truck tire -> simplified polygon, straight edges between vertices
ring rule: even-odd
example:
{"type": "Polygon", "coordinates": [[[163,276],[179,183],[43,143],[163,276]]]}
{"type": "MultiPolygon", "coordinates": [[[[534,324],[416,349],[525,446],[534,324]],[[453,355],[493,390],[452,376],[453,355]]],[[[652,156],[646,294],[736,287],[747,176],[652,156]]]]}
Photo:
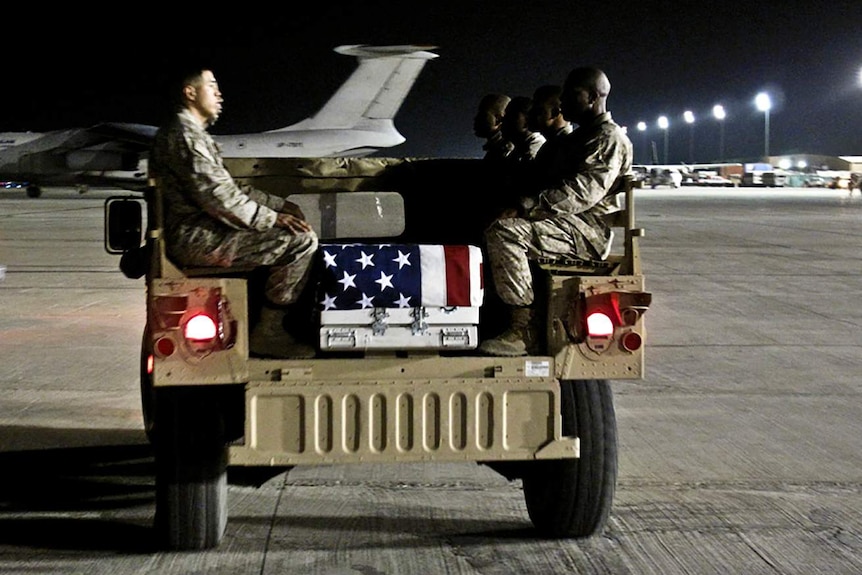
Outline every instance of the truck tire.
{"type": "Polygon", "coordinates": [[[228,452],[223,418],[217,397],[205,389],[168,388],[156,390],[157,406],[154,449],[156,475],[156,500],[155,527],[156,539],[160,547],[172,550],[201,550],[216,547],[224,536],[227,520],[227,480],[228,452]]]}
{"type": "Polygon", "coordinates": [[[563,435],[579,437],[580,444],[580,458],[574,459],[543,461],[532,464],[523,479],[524,496],[529,516],[536,529],[544,536],[559,538],[586,538],[601,533],[606,523],[612,506],[617,474],[617,436],[615,414],[610,382],[605,380],[560,381],[562,426],[563,435]]]}
{"type": "Polygon", "coordinates": [[[142,338],[140,364],[140,384],[142,415],[145,434],[150,443],[154,442],[155,412],[156,408],[155,391],[153,385],[152,377],[148,369],[149,358],[152,353],[152,344],[149,332],[148,326],[145,326],[144,332],[142,338]]]}

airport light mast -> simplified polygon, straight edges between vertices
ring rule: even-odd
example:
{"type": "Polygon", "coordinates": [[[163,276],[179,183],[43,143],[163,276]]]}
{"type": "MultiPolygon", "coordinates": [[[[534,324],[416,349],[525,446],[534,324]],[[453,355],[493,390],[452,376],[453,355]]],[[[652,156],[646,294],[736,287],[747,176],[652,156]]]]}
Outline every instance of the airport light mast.
{"type": "Polygon", "coordinates": [[[694,152],[694,130],[695,116],[693,112],[689,110],[686,110],[683,115],[684,120],[690,127],[689,152],[689,163],[694,164],[693,156],[694,152]]]}
{"type": "Polygon", "coordinates": [[[668,135],[669,121],[666,116],[660,116],[658,119],[658,127],[664,131],[664,164],[667,165],[668,161],[668,135]]]}
{"type": "Polygon", "coordinates": [[[769,94],[765,92],[761,92],[756,96],[755,101],[758,110],[764,112],[764,117],[765,121],[764,128],[764,161],[768,162],[769,156],[769,116],[772,105],[769,94]]]}
{"type": "Polygon", "coordinates": [[[719,162],[724,162],[724,121],[726,117],[726,113],[724,107],[718,104],[713,107],[713,115],[719,123],[719,129],[720,133],[719,142],[719,162]]]}
{"type": "MultiPolygon", "coordinates": [[[[642,135],[642,147],[645,151],[647,149],[646,140],[646,134],[647,124],[643,121],[639,121],[637,124],[637,129],[642,135]]],[[[643,163],[649,163],[648,161],[643,163]]]]}

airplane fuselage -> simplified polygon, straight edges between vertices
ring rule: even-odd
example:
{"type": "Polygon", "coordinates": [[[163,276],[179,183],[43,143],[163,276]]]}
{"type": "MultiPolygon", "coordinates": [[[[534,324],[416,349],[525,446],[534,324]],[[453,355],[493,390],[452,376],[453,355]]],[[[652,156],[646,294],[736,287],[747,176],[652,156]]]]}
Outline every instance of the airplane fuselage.
{"type": "Polygon", "coordinates": [[[254,134],[242,135],[214,136],[222,151],[222,156],[226,158],[241,158],[306,157],[349,156],[367,155],[381,149],[395,146],[404,142],[405,138],[393,128],[391,131],[383,132],[352,129],[282,130],[254,134]]]}

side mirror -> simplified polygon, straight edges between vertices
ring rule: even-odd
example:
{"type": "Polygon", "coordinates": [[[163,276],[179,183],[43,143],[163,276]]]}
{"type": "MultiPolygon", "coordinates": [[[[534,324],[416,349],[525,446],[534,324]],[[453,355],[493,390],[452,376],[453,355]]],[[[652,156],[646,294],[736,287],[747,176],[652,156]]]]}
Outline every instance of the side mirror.
{"type": "Polygon", "coordinates": [[[121,254],[141,247],[143,240],[143,211],[146,207],[143,199],[127,196],[111,196],[105,202],[105,236],[104,241],[106,252],[113,254],[121,254]]]}

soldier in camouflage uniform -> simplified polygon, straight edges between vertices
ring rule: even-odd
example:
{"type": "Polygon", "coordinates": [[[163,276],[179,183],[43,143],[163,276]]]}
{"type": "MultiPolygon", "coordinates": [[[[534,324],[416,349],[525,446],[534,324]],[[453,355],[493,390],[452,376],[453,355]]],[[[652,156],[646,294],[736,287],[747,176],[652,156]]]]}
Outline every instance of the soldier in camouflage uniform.
{"type": "Polygon", "coordinates": [[[491,93],[485,95],[480,101],[474,120],[473,126],[475,135],[486,140],[483,149],[485,153],[484,158],[490,160],[501,160],[507,157],[514,148],[513,144],[503,136],[501,128],[506,108],[511,99],[508,95],[491,93]]]}
{"type": "Polygon", "coordinates": [[[180,99],[177,113],[157,133],[149,159],[150,176],[154,178],[163,198],[167,255],[180,266],[270,266],[265,288],[266,298],[259,323],[251,333],[250,342],[251,351],[259,355],[282,357],[309,356],[314,349],[299,343],[282,328],[286,306],[297,300],[307,281],[318,244],[317,236],[296,204],[246,185],[238,184],[224,166],[219,148],[207,130],[218,118],[222,109],[222,96],[212,70],[198,69],[183,77],[178,92],[180,99]]]}
{"type": "Polygon", "coordinates": [[[543,85],[536,89],[532,98],[532,104],[528,117],[530,130],[543,134],[546,141],[535,157],[540,160],[537,165],[541,166],[542,156],[553,156],[554,144],[557,138],[570,134],[573,130],[572,123],[563,117],[561,105],[562,85],[543,85]]]}
{"type": "Polygon", "coordinates": [[[512,163],[523,163],[532,161],[547,139],[539,132],[532,130],[528,122],[528,118],[532,104],[532,98],[525,96],[515,96],[506,107],[501,127],[502,136],[513,144],[513,150],[506,156],[506,161],[512,163]]]}
{"type": "Polygon", "coordinates": [[[611,83],[602,71],[594,68],[576,68],[569,73],[564,85],[561,101],[564,117],[580,126],[569,135],[555,139],[555,150],[545,166],[537,193],[522,198],[518,207],[508,210],[485,231],[486,248],[497,295],[511,310],[510,326],[501,336],[481,342],[480,350],[489,355],[516,356],[537,353],[532,307],[534,296],[530,260],[552,258],[605,259],[610,251],[612,234],[603,217],[621,209],[617,193],[624,177],[631,171],[633,151],[631,142],[621,127],[614,122],[606,106],[611,83]]]}

